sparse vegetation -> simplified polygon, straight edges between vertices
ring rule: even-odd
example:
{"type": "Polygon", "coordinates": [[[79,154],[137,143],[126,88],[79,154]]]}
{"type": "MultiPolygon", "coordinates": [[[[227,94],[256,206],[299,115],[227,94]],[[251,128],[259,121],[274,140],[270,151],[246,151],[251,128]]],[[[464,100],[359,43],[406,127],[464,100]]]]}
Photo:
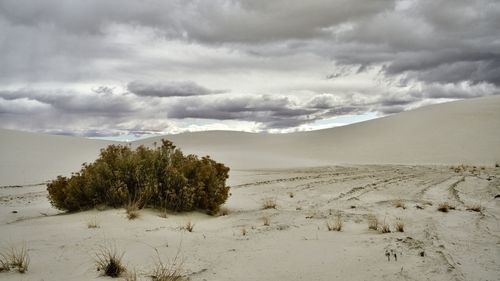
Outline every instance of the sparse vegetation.
{"type": "Polygon", "coordinates": [[[179,254],[178,252],[172,262],[168,263],[163,262],[161,259],[157,249],[154,250],[157,252],[158,257],[153,271],[150,275],[153,281],[180,281],[185,280],[182,274],[182,268],[183,262],[178,260],[179,254]]]}
{"type": "Polygon", "coordinates": [[[379,230],[382,233],[389,233],[391,232],[389,224],[388,224],[384,222],[384,223],[381,224],[379,230]]]}
{"type": "Polygon", "coordinates": [[[289,192],[288,194],[290,198],[294,198],[294,196],[295,196],[293,192],[289,192]]]}
{"type": "Polygon", "coordinates": [[[404,203],[401,199],[397,199],[399,200],[395,200],[394,203],[394,207],[399,208],[406,209],[406,207],[404,203]]]}
{"type": "Polygon", "coordinates": [[[263,225],[265,226],[269,226],[270,224],[270,218],[268,216],[264,216],[262,219],[263,221],[263,225]]]}
{"type": "Polygon", "coordinates": [[[276,200],[275,198],[265,198],[262,203],[262,208],[265,209],[276,209],[277,205],[276,200]]]}
{"type": "Polygon", "coordinates": [[[436,210],[447,213],[451,208],[449,204],[447,202],[443,202],[438,205],[438,209],[436,210]]]}
{"type": "Polygon", "coordinates": [[[343,223],[341,215],[340,214],[336,217],[335,221],[327,221],[326,224],[328,231],[341,231],[343,227],[343,223]]]}
{"type": "Polygon", "coordinates": [[[242,236],[246,236],[247,235],[247,231],[245,227],[243,227],[242,226],[241,231],[242,236]]]}
{"type": "Polygon", "coordinates": [[[483,208],[480,204],[472,204],[474,205],[469,205],[466,209],[466,210],[476,212],[482,212],[483,208]]]}
{"type": "Polygon", "coordinates": [[[137,281],[138,279],[137,274],[135,270],[130,270],[132,271],[128,271],[125,273],[124,280],[127,281],[137,281]]]}
{"type": "Polygon", "coordinates": [[[162,139],[162,145],[153,149],[140,146],[134,151],[129,146],[111,145],[101,151],[100,157],[92,164],[83,164],[82,169],[68,178],[61,176],[47,184],[48,197],[52,205],[59,209],[69,211],[76,211],[88,209],[103,205],[116,208],[127,205],[131,199],[138,198],[144,199],[140,202],[139,208],[148,207],[178,211],[191,211],[197,209],[205,210],[211,214],[216,214],[221,206],[228,198],[229,188],[226,184],[229,168],[207,157],[199,158],[193,155],[185,155],[169,141],[162,139]]]}
{"type": "Polygon", "coordinates": [[[96,251],[95,256],[95,261],[97,269],[102,275],[111,277],[115,278],[121,276],[126,270],[122,263],[122,260],[124,253],[118,253],[115,247],[107,246],[100,246],[98,250],[96,251]]]}
{"type": "Polygon", "coordinates": [[[11,271],[9,270],[14,269],[21,273],[25,273],[28,269],[30,261],[26,245],[24,243],[21,247],[17,247],[11,246],[8,250],[4,250],[0,252],[0,272],[5,271],[11,271]]]}
{"type": "Polygon", "coordinates": [[[189,232],[193,232],[194,228],[195,225],[190,221],[189,221],[181,228],[188,231],[189,232]]]}
{"type": "Polygon", "coordinates": [[[96,216],[91,216],[93,217],[89,217],[87,221],[87,228],[92,229],[99,228],[100,226],[99,220],[98,220],[96,216]]]}
{"type": "Polygon", "coordinates": [[[229,215],[230,211],[231,210],[227,207],[221,207],[219,211],[219,215],[221,216],[225,216],[229,215]]]}
{"type": "Polygon", "coordinates": [[[129,220],[133,220],[139,217],[139,201],[135,200],[130,200],[126,207],[126,211],[127,217],[129,220]]]}
{"type": "Polygon", "coordinates": [[[374,215],[369,215],[368,218],[368,229],[374,230],[378,230],[379,226],[379,222],[378,218],[374,215]]]}
{"type": "Polygon", "coordinates": [[[396,231],[399,232],[404,232],[404,226],[405,226],[403,222],[399,219],[398,218],[394,226],[396,231]]]}

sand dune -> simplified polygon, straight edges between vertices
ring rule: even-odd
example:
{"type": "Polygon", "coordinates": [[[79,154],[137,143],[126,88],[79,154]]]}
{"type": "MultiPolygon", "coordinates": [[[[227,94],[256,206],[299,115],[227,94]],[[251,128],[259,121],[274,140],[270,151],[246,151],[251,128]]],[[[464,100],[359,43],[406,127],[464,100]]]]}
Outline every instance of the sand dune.
{"type": "MultiPolygon", "coordinates": [[[[500,161],[500,102],[500,96],[483,98],[439,104],[369,121],[336,128],[307,132],[284,134],[260,134],[217,131],[189,133],[165,136],[187,152],[202,155],[210,155],[214,158],[227,164],[234,169],[281,168],[341,164],[457,164],[462,163],[491,165],[500,161]]],[[[149,144],[162,138],[159,137],[136,142],[140,144],[149,144]]]]}
{"type": "Polygon", "coordinates": [[[112,142],[73,137],[48,135],[0,129],[0,186],[36,184],[54,178],[58,175],[68,175],[79,170],[82,163],[93,161],[98,155],[101,148],[105,147],[112,142]]]}
{"type": "MultiPolygon", "coordinates": [[[[189,133],[152,138],[135,142],[135,145],[143,144],[151,145],[163,138],[170,139],[186,152],[201,155],[209,155],[218,161],[226,164],[234,170],[245,169],[308,167],[326,165],[351,164],[478,164],[492,165],[500,160],[500,96],[494,96],[429,106],[383,118],[336,128],[307,132],[284,134],[260,134],[225,131],[216,131],[189,133]]],[[[53,136],[0,129],[0,186],[11,185],[22,185],[42,182],[61,174],[65,175],[78,170],[83,162],[93,161],[101,149],[112,142],[60,136],[53,136]]]]}

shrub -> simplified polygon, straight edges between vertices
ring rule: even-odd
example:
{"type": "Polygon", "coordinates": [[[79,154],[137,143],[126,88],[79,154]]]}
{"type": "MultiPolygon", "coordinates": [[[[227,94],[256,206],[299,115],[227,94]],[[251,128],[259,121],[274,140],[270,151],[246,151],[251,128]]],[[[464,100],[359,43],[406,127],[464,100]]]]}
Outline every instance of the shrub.
{"type": "Polygon", "coordinates": [[[189,221],[182,227],[181,228],[181,229],[186,230],[189,232],[193,232],[194,228],[195,225],[190,221],[189,221]]]}
{"type": "Polygon", "coordinates": [[[388,224],[384,222],[380,227],[379,231],[382,233],[389,233],[391,232],[390,228],[388,224]]]}
{"type": "Polygon", "coordinates": [[[202,209],[212,214],[216,214],[220,206],[227,200],[229,193],[229,188],[226,184],[229,168],[211,159],[207,156],[202,158],[192,155],[185,155],[169,141],[162,139],[162,145],[153,149],[140,146],[134,151],[129,146],[111,145],[101,150],[100,157],[94,162],[90,164],[84,163],[80,171],[69,177],[60,176],[47,184],[48,198],[52,205],[60,210],[71,211],[85,210],[104,205],[115,208],[124,206],[131,200],[141,199],[138,208],[148,207],[178,211],[191,211],[197,209],[202,209]]]}
{"type": "Polygon", "coordinates": [[[270,218],[268,216],[263,216],[265,217],[262,217],[264,227],[265,226],[269,226],[270,224],[270,218]]]}

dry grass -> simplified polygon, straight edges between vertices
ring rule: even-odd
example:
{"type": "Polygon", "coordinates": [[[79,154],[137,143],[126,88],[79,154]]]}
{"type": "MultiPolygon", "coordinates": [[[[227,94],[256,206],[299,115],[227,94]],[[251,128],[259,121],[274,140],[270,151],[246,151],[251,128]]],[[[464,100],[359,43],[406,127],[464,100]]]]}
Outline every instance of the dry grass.
{"type": "Polygon", "coordinates": [[[8,250],[0,252],[0,272],[4,271],[8,271],[12,269],[16,270],[20,273],[24,273],[28,270],[30,259],[27,250],[26,244],[24,244],[18,248],[14,247],[10,247],[8,250]]]}
{"type": "Polygon", "coordinates": [[[405,226],[403,222],[399,219],[398,219],[394,225],[395,228],[397,232],[404,232],[404,226],[405,226]]]}
{"type": "Polygon", "coordinates": [[[221,207],[219,210],[219,215],[222,216],[226,216],[230,214],[230,209],[227,207],[221,207]]]}
{"type": "Polygon", "coordinates": [[[454,209],[453,207],[448,204],[450,203],[444,202],[439,204],[437,210],[443,212],[447,213],[450,209],[454,209]]]}
{"type": "Polygon", "coordinates": [[[294,198],[294,193],[293,192],[289,192],[288,194],[290,198],[294,198]]]}
{"type": "Polygon", "coordinates": [[[263,225],[265,226],[269,226],[270,224],[270,218],[266,216],[265,215],[262,219],[263,221],[263,225]]]}
{"type": "Polygon", "coordinates": [[[194,224],[190,221],[188,221],[181,229],[185,230],[189,232],[193,232],[195,224],[194,224]]]}
{"type": "Polygon", "coordinates": [[[115,247],[107,246],[100,246],[98,250],[96,251],[95,256],[95,262],[97,269],[102,275],[111,277],[115,278],[116,277],[120,277],[126,270],[122,263],[122,260],[124,253],[118,253],[115,247]]]}
{"type": "Polygon", "coordinates": [[[139,202],[137,201],[129,201],[129,202],[126,207],[127,218],[130,220],[131,220],[135,219],[139,217],[139,202]]]}
{"type": "Polygon", "coordinates": [[[335,221],[327,221],[326,224],[328,231],[341,231],[343,227],[343,223],[341,215],[338,215],[335,221]]]}
{"type": "Polygon", "coordinates": [[[401,199],[397,199],[399,200],[395,200],[394,203],[394,207],[399,208],[406,209],[406,207],[404,203],[401,199]]]}
{"type": "Polygon", "coordinates": [[[98,218],[95,216],[91,216],[93,217],[89,217],[87,221],[87,228],[91,229],[100,228],[100,224],[98,218]]]}
{"type": "Polygon", "coordinates": [[[165,218],[164,219],[168,218],[167,210],[166,209],[162,211],[161,211],[159,215],[157,215],[161,218],[165,218]]]}
{"type": "Polygon", "coordinates": [[[368,229],[374,230],[378,230],[379,226],[379,222],[378,218],[374,215],[369,215],[368,218],[368,229]]]}
{"type": "Polygon", "coordinates": [[[183,262],[179,260],[179,251],[173,260],[169,263],[163,262],[161,258],[157,249],[155,249],[158,257],[153,271],[150,276],[153,281],[179,281],[186,280],[182,274],[182,268],[183,262]]]}
{"type": "Polygon", "coordinates": [[[127,281],[137,281],[138,279],[138,278],[137,274],[135,270],[131,270],[133,271],[128,271],[125,273],[124,280],[127,281]]]}
{"type": "Polygon", "coordinates": [[[245,227],[243,227],[242,229],[241,227],[241,232],[242,236],[246,236],[247,235],[247,231],[245,227]]]}
{"type": "Polygon", "coordinates": [[[469,205],[466,209],[466,210],[476,212],[481,212],[483,211],[483,207],[479,204],[472,204],[474,205],[469,205]]]}
{"type": "Polygon", "coordinates": [[[262,208],[265,209],[276,209],[277,205],[276,200],[275,198],[265,198],[262,203],[262,208]]]}
{"type": "Polygon", "coordinates": [[[382,233],[389,233],[391,232],[389,224],[388,224],[384,222],[385,223],[382,223],[379,227],[379,231],[382,233]]]}

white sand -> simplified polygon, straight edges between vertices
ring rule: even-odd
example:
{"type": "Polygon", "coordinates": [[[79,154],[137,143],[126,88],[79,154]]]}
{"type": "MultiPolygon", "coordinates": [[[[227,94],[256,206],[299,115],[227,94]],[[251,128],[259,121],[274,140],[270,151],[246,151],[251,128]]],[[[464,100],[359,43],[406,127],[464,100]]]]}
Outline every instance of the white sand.
{"type": "Polygon", "coordinates": [[[493,166],[500,158],[500,97],[491,97],[433,106],[355,125],[321,131],[283,135],[263,135],[228,132],[209,132],[168,136],[186,151],[212,155],[214,159],[228,164],[232,169],[229,181],[232,195],[226,204],[232,212],[228,216],[212,217],[200,213],[170,214],[164,220],[153,210],[142,210],[139,220],[128,221],[123,209],[95,210],[72,214],[60,214],[48,204],[44,185],[27,186],[79,169],[81,162],[91,161],[108,142],[42,135],[0,130],[0,245],[4,246],[26,244],[31,260],[28,273],[0,272],[0,280],[107,280],[95,271],[93,254],[98,245],[110,244],[125,252],[124,261],[128,267],[137,269],[141,280],[147,280],[156,256],[155,247],[164,260],[172,259],[180,248],[184,272],[194,280],[500,280],[500,200],[493,197],[500,193],[500,169],[493,166]],[[399,217],[405,224],[405,233],[381,234],[367,228],[367,217],[373,213],[392,227],[399,217]],[[488,167],[455,171],[444,165],[388,165],[389,163],[414,164],[482,163],[488,167]],[[334,219],[340,213],[345,226],[341,232],[326,231],[326,222],[334,219]],[[268,197],[277,199],[278,209],[261,210],[261,202],[268,197]],[[447,213],[436,211],[440,202],[448,202],[457,208],[447,213]],[[179,229],[189,220],[195,223],[194,232],[190,233],[179,229]],[[99,229],[87,229],[87,221],[95,218],[99,223],[99,229]],[[479,203],[483,208],[482,213],[467,211],[467,207],[479,203]],[[399,259],[387,261],[386,250],[395,252],[399,259]],[[401,200],[407,209],[394,207],[395,200],[401,200]],[[270,226],[263,226],[262,217],[270,218],[270,226]],[[358,165],[377,163],[385,165],[358,165]]]}

